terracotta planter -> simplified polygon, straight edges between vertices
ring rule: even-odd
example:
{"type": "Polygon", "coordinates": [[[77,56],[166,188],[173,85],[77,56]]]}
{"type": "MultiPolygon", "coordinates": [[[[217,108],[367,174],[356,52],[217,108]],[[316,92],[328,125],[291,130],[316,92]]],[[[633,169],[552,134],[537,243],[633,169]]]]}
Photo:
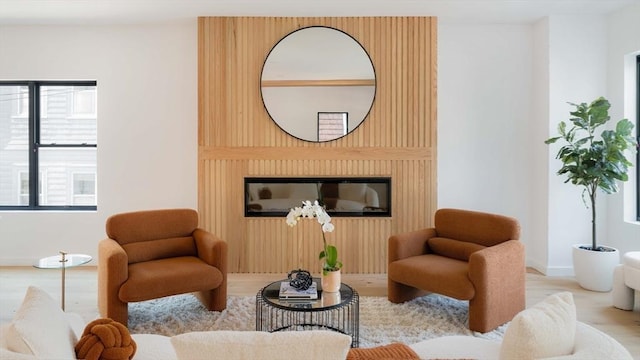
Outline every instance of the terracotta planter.
{"type": "Polygon", "coordinates": [[[327,275],[322,274],[321,279],[321,284],[323,292],[330,292],[332,293],[339,292],[341,284],[341,274],[340,269],[336,271],[331,271],[327,273],[327,275]]]}

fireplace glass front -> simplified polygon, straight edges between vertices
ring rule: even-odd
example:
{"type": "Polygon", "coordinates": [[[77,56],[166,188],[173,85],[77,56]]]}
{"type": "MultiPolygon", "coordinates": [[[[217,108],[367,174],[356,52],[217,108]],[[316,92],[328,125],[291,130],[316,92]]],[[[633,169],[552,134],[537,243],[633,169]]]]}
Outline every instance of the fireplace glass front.
{"type": "Polygon", "coordinates": [[[319,178],[285,178],[247,177],[244,184],[245,210],[245,217],[262,217],[285,216],[291,208],[302,205],[302,201],[308,200],[312,201],[316,200],[325,207],[330,216],[391,217],[391,178],[387,177],[319,178]]]}

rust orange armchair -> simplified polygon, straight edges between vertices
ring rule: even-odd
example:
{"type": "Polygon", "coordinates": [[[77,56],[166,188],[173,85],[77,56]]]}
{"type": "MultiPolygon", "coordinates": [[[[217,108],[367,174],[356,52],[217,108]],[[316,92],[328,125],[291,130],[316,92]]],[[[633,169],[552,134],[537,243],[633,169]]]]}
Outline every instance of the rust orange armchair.
{"type": "Polygon", "coordinates": [[[212,234],[198,227],[198,213],[191,209],[166,209],[125,213],[114,215],[107,219],[106,224],[107,239],[100,240],[98,250],[98,305],[101,316],[110,318],[128,326],[128,303],[193,292],[209,310],[221,311],[226,308],[227,288],[227,243],[212,234]]]}
{"type": "Polygon", "coordinates": [[[457,209],[440,209],[435,212],[434,227],[391,236],[388,242],[388,300],[398,304],[428,293],[437,293],[461,300],[469,300],[469,327],[471,331],[488,332],[509,321],[519,312],[525,308],[525,260],[524,245],[519,241],[520,229],[519,223],[516,219],[500,215],[457,209]]]}

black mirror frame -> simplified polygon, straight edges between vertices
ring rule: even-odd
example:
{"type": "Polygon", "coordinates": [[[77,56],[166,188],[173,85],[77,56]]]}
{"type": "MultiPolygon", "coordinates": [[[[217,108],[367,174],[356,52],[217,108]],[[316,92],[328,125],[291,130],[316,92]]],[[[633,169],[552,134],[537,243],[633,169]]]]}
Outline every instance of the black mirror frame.
{"type": "Polygon", "coordinates": [[[362,124],[369,117],[377,96],[377,75],[375,67],[370,55],[364,46],[352,36],[343,30],[323,25],[313,25],[299,28],[289,33],[276,42],[267,54],[263,62],[260,74],[259,81],[260,96],[263,104],[263,106],[269,117],[275,124],[279,128],[285,133],[299,140],[314,143],[324,143],[337,140],[345,137],[358,129],[362,124]],[[269,111],[264,99],[262,81],[263,74],[266,63],[274,49],[285,39],[289,36],[299,31],[310,28],[325,28],[338,31],[351,38],[355,43],[359,45],[367,56],[371,65],[374,75],[374,91],[370,106],[365,115],[355,128],[344,135],[333,139],[324,141],[303,139],[292,134],[281,126],[273,117],[269,111]]]}

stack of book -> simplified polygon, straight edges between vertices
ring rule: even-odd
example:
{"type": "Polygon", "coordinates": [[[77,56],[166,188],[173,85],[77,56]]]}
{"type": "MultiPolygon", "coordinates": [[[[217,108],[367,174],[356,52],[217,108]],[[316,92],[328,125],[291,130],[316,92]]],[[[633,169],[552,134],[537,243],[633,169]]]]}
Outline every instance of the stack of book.
{"type": "Polygon", "coordinates": [[[282,300],[314,300],[318,299],[317,284],[316,282],[312,282],[311,286],[305,290],[300,290],[293,287],[287,281],[283,281],[280,286],[279,297],[282,300]]]}

